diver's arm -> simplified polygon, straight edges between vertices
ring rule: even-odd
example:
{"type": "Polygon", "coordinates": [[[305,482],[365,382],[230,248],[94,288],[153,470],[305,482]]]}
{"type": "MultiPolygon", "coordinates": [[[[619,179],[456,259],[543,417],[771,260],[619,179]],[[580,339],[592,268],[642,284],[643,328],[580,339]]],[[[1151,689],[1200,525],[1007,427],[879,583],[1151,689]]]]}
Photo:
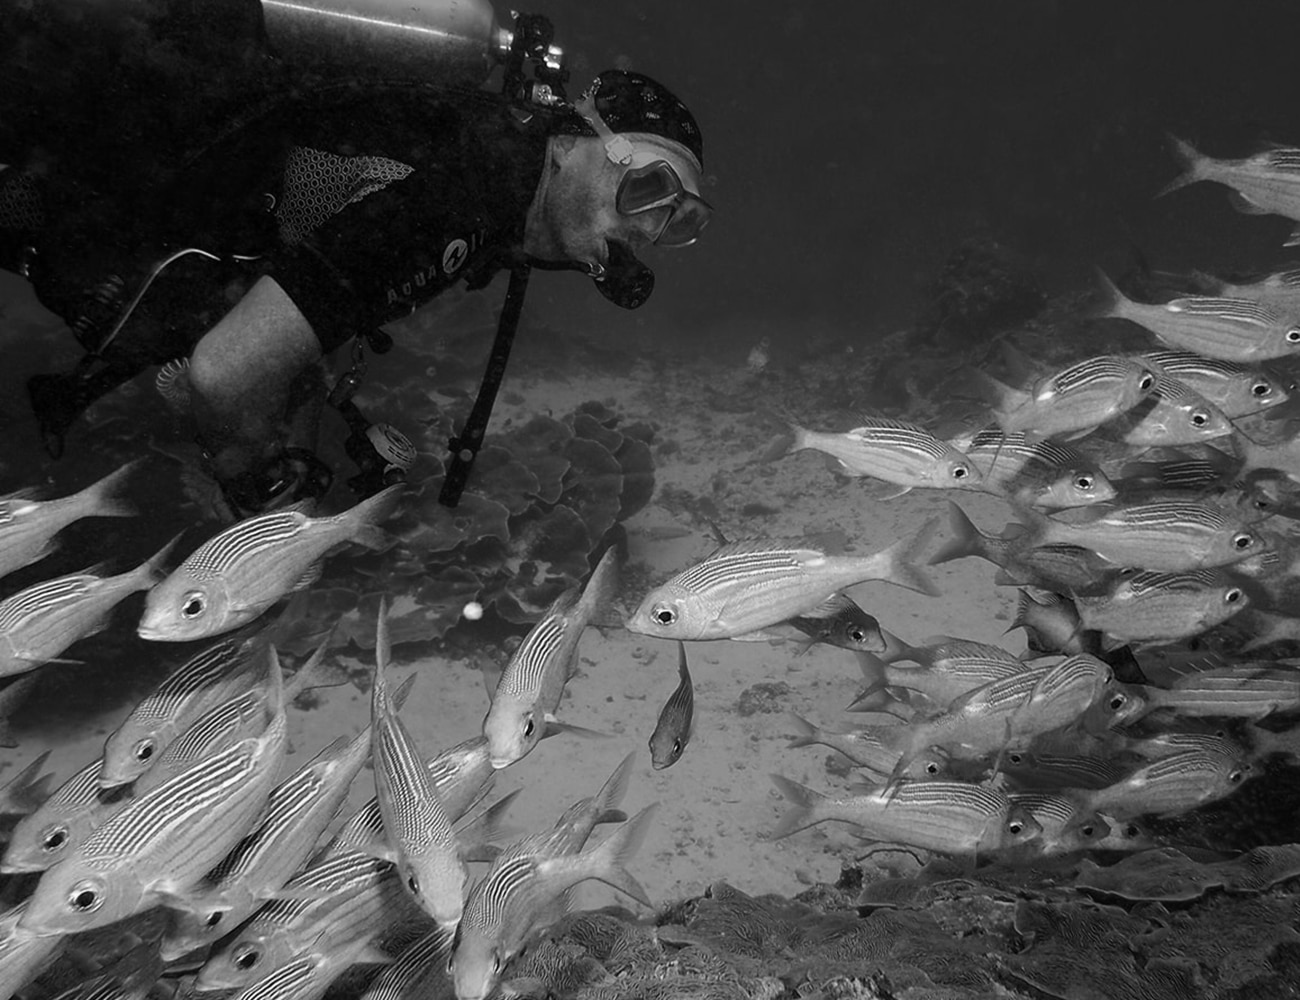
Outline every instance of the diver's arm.
{"type": "Polygon", "coordinates": [[[270,276],[262,276],[241,299],[198,343],[191,356],[189,374],[193,410],[201,438],[213,458],[214,470],[220,476],[234,476],[281,445],[290,384],[297,375],[321,357],[321,345],[309,322],[281,286],[270,276]]]}

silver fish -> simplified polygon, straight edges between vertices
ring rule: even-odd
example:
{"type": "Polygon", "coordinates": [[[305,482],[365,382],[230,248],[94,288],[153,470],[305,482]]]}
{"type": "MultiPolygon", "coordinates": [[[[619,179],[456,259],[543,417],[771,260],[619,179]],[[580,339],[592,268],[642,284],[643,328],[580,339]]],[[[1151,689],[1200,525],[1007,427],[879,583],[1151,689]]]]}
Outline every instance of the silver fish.
{"type": "Polygon", "coordinates": [[[0,498],[0,578],[33,563],[52,553],[58,547],[53,537],[69,524],[87,517],[127,517],[136,514],[134,507],[119,497],[123,484],[139,467],[140,461],[135,461],[122,466],[95,483],[75,494],[52,500],[40,500],[22,492],[0,498]]]}
{"type": "Polygon", "coordinates": [[[36,809],[19,821],[12,833],[0,867],[0,872],[12,874],[44,871],[73,852],[90,834],[123,806],[126,800],[122,795],[113,800],[103,795],[98,779],[101,763],[98,758],[81,768],[36,809]]]}
{"type": "Polygon", "coordinates": [[[1077,803],[1067,796],[1040,792],[1010,794],[1012,805],[1028,811],[1041,828],[1040,836],[1034,845],[1041,854],[1048,856],[1071,853],[1095,847],[1111,834],[1111,827],[1099,814],[1080,809],[1077,803]]]}
{"type": "Polygon", "coordinates": [[[982,371],[972,370],[972,378],[990,399],[998,426],[1006,433],[1023,433],[1033,440],[1063,436],[1082,436],[1133,408],[1154,390],[1156,376],[1151,370],[1129,359],[1116,356],[1098,356],[1076,363],[1053,375],[1042,378],[1025,389],[1012,388],[982,371]]]}
{"type": "Polygon", "coordinates": [[[582,592],[573,587],[560,596],[527,634],[500,676],[482,730],[490,748],[492,767],[501,769],[529,754],[549,727],[557,725],[556,713],[566,685],[575,667],[578,645],[584,630],[606,609],[617,588],[618,558],[613,547],[607,549],[582,592]]]}
{"type": "Polygon", "coordinates": [[[293,589],[316,578],[319,560],[336,545],[350,541],[372,548],[382,548],[389,539],[376,525],[394,512],[405,488],[399,483],[333,517],[314,518],[295,510],[274,511],[238,522],[197,548],[183,563],[149,593],[138,633],[143,638],[158,641],[188,641],[222,634],[257,618],[293,589]]]}
{"type": "Polygon", "coordinates": [[[448,813],[413,740],[390,702],[384,676],[390,660],[386,601],[381,601],[377,625],[375,678],[372,694],[375,778],[379,807],[392,849],[390,858],[397,866],[401,880],[421,907],[445,929],[453,930],[461,915],[467,872],[448,813]]]}
{"type": "Polygon", "coordinates": [[[1053,441],[1041,440],[1031,441],[1024,432],[1008,433],[995,428],[978,431],[968,442],[960,439],[953,441],[982,474],[982,487],[986,492],[1044,508],[1068,508],[1106,502],[1115,496],[1115,487],[1092,461],[1075,449],[1053,441]]]}
{"type": "Polygon", "coordinates": [[[168,929],[160,944],[163,957],[170,962],[214,942],[255,912],[265,900],[282,887],[305,862],[324,831],[343,804],[354,779],[371,754],[371,729],[368,725],[355,739],[339,738],[271,792],[262,822],[229,853],[195,890],[185,893],[186,910],[173,909],[168,929]]]}
{"type": "Polygon", "coordinates": [[[1099,596],[1075,595],[1075,604],[1084,627],[1100,631],[1119,641],[1177,640],[1197,635],[1237,614],[1250,603],[1246,592],[1222,571],[1207,570],[1184,573],[1163,573],[1141,572],[1117,580],[1106,594],[1099,596]]]}
{"type": "Polygon", "coordinates": [[[671,767],[683,754],[693,734],[694,716],[694,698],[692,682],[689,671],[684,643],[679,641],[679,683],[662,708],[655,728],[649,740],[653,768],[659,770],[671,767]]]}
{"type": "Polygon", "coordinates": [[[1300,268],[1291,268],[1248,283],[1237,283],[1220,281],[1201,274],[1201,278],[1210,280],[1215,294],[1226,297],[1251,299],[1287,315],[1300,313],[1300,268]]]}
{"type": "Polygon", "coordinates": [[[1300,708],[1300,671],[1291,666],[1283,669],[1264,664],[1240,664],[1231,666],[1194,670],[1175,680],[1169,689],[1145,685],[1139,689],[1147,704],[1147,712],[1163,709],[1180,716],[1197,717],[1235,717],[1257,721],[1277,712],[1290,712],[1300,708]]]}
{"type": "Polygon", "coordinates": [[[397,960],[377,976],[362,995],[361,1000],[401,1000],[423,994],[417,992],[432,985],[428,980],[439,979],[443,976],[453,937],[440,928],[435,929],[403,949],[397,960]]]}
{"type": "MultiPolygon", "coordinates": [[[[1238,159],[1215,159],[1200,152],[1186,141],[1170,136],[1171,148],[1185,171],[1159,192],[1160,196],[1201,181],[1211,181],[1230,187],[1237,197],[1237,206],[1250,214],[1276,214],[1300,222],[1300,149],[1272,148],[1249,157],[1238,159]]],[[[1294,231],[1284,245],[1296,245],[1298,237],[1294,231]]]]}
{"type": "MultiPolygon", "coordinates": [[[[262,736],[245,740],[197,764],[139,798],[132,799],[94,832],[69,856],[42,875],[19,927],[38,933],[57,934],[103,926],[177,897],[225,856],[247,832],[262,811],[285,753],[287,727],[282,698],[275,699],[273,720],[262,736]]],[[[278,662],[273,665],[277,693],[281,691],[278,662]]]]}
{"type": "Polygon", "coordinates": [[[551,903],[580,882],[592,879],[602,881],[648,906],[650,902],[644,890],[625,868],[626,861],[635,853],[643,841],[657,806],[651,804],[616,830],[597,847],[577,853],[504,855],[471,891],[461,923],[457,928],[448,965],[458,1000],[484,1000],[492,992],[507,961],[520,948],[540,913],[551,903]]]}
{"type": "MultiPolygon", "coordinates": [[[[856,730],[841,732],[827,730],[794,713],[787,713],[798,733],[790,739],[789,747],[794,748],[816,745],[823,745],[839,751],[851,760],[857,766],[871,772],[877,781],[884,782],[894,773],[899,763],[900,752],[885,745],[878,736],[867,730],[856,730]]],[[[925,748],[900,774],[901,780],[914,781],[932,780],[947,775],[952,761],[940,748],[925,748]]]]}
{"type": "Polygon", "coordinates": [[[1300,352],[1300,327],[1267,307],[1249,300],[1200,296],[1180,298],[1161,304],[1144,304],[1128,298],[1103,274],[1102,278],[1109,300],[1098,313],[1101,317],[1127,320],[1145,328],[1170,347],[1226,361],[1249,362],[1288,357],[1300,352]]]}
{"type": "Polygon", "coordinates": [[[354,964],[389,964],[393,957],[375,946],[372,935],[366,934],[349,939],[331,942],[330,947],[316,946],[269,973],[236,994],[234,1000],[318,1000],[325,995],[336,979],[354,964]]]}
{"type": "Polygon", "coordinates": [[[809,430],[797,425],[792,425],[793,442],[789,451],[816,449],[837,459],[841,471],[846,475],[871,477],[902,487],[895,495],[901,495],[916,487],[979,489],[981,478],[979,470],[958,450],[918,425],[885,418],[874,418],[863,425],[844,433],[826,433],[809,430]]]}
{"type": "Polygon", "coordinates": [[[21,929],[19,925],[29,906],[26,900],[0,914],[0,996],[14,997],[62,952],[68,938],[58,935],[41,935],[21,929]]]}
{"type": "Polygon", "coordinates": [[[131,594],[152,587],[173,544],[169,542],[162,550],[133,570],[106,578],[91,571],[62,577],[36,584],[0,602],[0,676],[25,672],[57,658],[76,641],[98,630],[113,607],[131,594]]]}
{"type": "Polygon", "coordinates": [[[1087,808],[1118,819],[1132,818],[1144,815],[1169,816],[1177,815],[1227,796],[1236,791],[1250,774],[1250,761],[1242,759],[1233,760],[1213,751],[1191,750],[1155,760],[1138,768],[1121,781],[1105,788],[1075,794],[1087,808]]]}
{"type": "Polygon", "coordinates": [[[816,608],[792,619],[787,623],[807,637],[800,649],[800,654],[818,642],[854,651],[884,652],[885,642],[877,619],[865,611],[846,594],[835,594],[816,608]]]}
{"type": "Polygon", "coordinates": [[[1121,417],[1115,425],[1115,435],[1126,444],[1138,448],[1189,445],[1224,437],[1234,433],[1234,427],[1226,415],[1215,405],[1182,381],[1158,371],[1154,390],[1149,398],[1121,417]]]}
{"type": "Polygon", "coordinates": [[[868,838],[956,856],[985,855],[1033,840],[1041,831],[1029,811],[1015,807],[1003,792],[968,783],[940,781],[902,784],[896,787],[858,787],[848,798],[834,798],[815,791],[777,774],[770,775],[780,793],[794,805],[768,836],[776,840],[825,821],[847,822],[860,828],[868,838]]]}
{"type": "Polygon", "coordinates": [[[681,572],[649,593],[626,625],[631,632],[658,637],[685,640],[741,638],[808,612],[845,588],[869,580],[884,580],[931,596],[938,594],[932,581],[912,562],[933,534],[935,523],[931,518],[912,540],[903,540],[870,556],[833,556],[808,543],[767,540],[728,543],[714,552],[704,561],[681,572]]]}
{"type": "Polygon", "coordinates": [[[871,653],[856,654],[866,685],[849,707],[851,711],[861,708],[876,709],[880,707],[877,695],[889,689],[902,689],[922,695],[933,709],[943,710],[960,697],[984,685],[1013,676],[1027,669],[1024,663],[1012,657],[990,656],[978,650],[967,654],[956,653],[945,657],[935,665],[915,667],[899,666],[887,663],[871,653]]]}
{"type": "Polygon", "coordinates": [[[1227,418],[1234,419],[1262,411],[1287,401],[1289,393],[1283,384],[1262,370],[1254,369],[1229,361],[1207,357],[1191,351],[1163,350],[1143,353],[1141,360],[1147,365],[1189,386],[1216,406],[1227,418]]]}
{"type": "Polygon", "coordinates": [[[1180,572],[1226,565],[1246,558],[1262,548],[1261,537],[1219,505],[1202,501],[1165,498],[1107,508],[1086,508],[1069,520],[1045,517],[1027,508],[1022,511],[1036,543],[1078,545],[1092,550],[1119,567],[1133,567],[1154,571],[1180,572]]]}

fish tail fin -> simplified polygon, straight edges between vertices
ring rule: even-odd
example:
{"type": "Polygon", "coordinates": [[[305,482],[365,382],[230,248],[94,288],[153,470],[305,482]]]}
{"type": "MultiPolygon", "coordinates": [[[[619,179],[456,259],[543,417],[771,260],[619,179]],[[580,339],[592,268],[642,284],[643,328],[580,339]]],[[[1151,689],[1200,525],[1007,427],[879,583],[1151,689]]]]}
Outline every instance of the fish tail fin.
{"type": "Polygon", "coordinates": [[[31,761],[10,783],[9,797],[15,807],[25,809],[29,812],[35,811],[48,797],[48,786],[55,776],[51,773],[42,775],[39,773],[49,758],[52,751],[46,750],[31,761]]]}
{"type": "Polygon", "coordinates": [[[1002,381],[981,369],[970,367],[963,370],[976,399],[989,406],[1000,424],[1004,417],[1023,406],[1029,400],[1029,394],[1002,381]]]}
{"type": "Polygon", "coordinates": [[[630,753],[620,763],[605,782],[597,794],[594,806],[597,815],[618,810],[628,791],[635,754],[630,753]]]}
{"type": "Polygon", "coordinates": [[[596,620],[613,601],[616,595],[619,582],[620,560],[616,545],[610,545],[602,555],[586,584],[577,603],[577,615],[584,623],[596,620]]]}
{"type": "Polygon", "coordinates": [[[790,737],[789,748],[797,748],[815,745],[819,742],[818,738],[820,731],[817,726],[805,718],[793,712],[787,712],[786,716],[796,730],[796,734],[790,737]]]}
{"type": "Polygon", "coordinates": [[[496,843],[509,835],[503,825],[504,814],[522,789],[515,789],[462,825],[456,827],[456,839],[463,853],[471,853],[480,860],[500,851],[496,843]]]}
{"type": "Polygon", "coordinates": [[[640,884],[627,870],[625,866],[642,846],[659,804],[653,802],[620,826],[592,852],[593,870],[591,876],[626,894],[649,908],[653,905],[648,895],[640,884]]]}
{"type": "Polygon", "coordinates": [[[285,688],[285,697],[287,702],[292,703],[298,696],[311,687],[319,686],[315,682],[320,676],[333,633],[333,627],[302,666],[295,672],[285,688]]]}
{"type": "Polygon", "coordinates": [[[1205,179],[1204,167],[1206,157],[1186,141],[1170,134],[1167,137],[1171,151],[1182,167],[1183,173],[1162,188],[1154,197],[1159,198],[1181,188],[1205,179]]]}
{"type": "Polygon", "coordinates": [[[180,532],[174,536],[159,550],[137,569],[140,577],[141,589],[147,589],[166,576],[164,567],[172,551],[184,533],[180,532]]]}
{"type": "Polygon", "coordinates": [[[283,717],[287,703],[286,690],[281,662],[276,648],[273,644],[268,646],[268,676],[270,683],[269,696],[266,702],[266,709],[268,717],[272,719],[283,717]]]}
{"type": "Polygon", "coordinates": [[[138,512],[136,506],[119,495],[124,484],[142,463],[143,459],[137,459],[124,465],[83,490],[79,498],[85,503],[87,512],[90,516],[111,517],[126,517],[135,516],[138,512]]]}
{"type": "Polygon", "coordinates": [[[1088,313],[1091,319],[1129,319],[1138,321],[1134,313],[1135,303],[1125,295],[1105,271],[1098,266],[1095,270],[1101,290],[1101,297],[1088,313]]]}
{"type": "Polygon", "coordinates": [[[1034,631],[1033,620],[1036,616],[1036,612],[1040,605],[1031,595],[1028,590],[1022,587],[1018,591],[1017,603],[1014,616],[1006,631],[1009,632],[1016,628],[1022,628],[1029,632],[1034,631]]]}
{"type": "Polygon", "coordinates": [[[848,707],[849,712],[862,709],[873,710],[880,710],[895,701],[886,691],[888,684],[886,674],[887,664],[879,657],[867,651],[854,651],[866,684],[865,689],[858,694],[848,707]]]}
{"type": "Polygon", "coordinates": [[[986,557],[987,550],[984,537],[962,508],[956,502],[949,500],[949,525],[951,538],[938,549],[927,562],[930,566],[968,557],[986,557]]]}
{"type": "Polygon", "coordinates": [[[829,797],[808,787],[776,773],[769,775],[784,798],[790,802],[792,806],[773,829],[767,834],[765,839],[774,840],[783,838],[821,822],[822,803],[829,801],[829,797]]]}
{"type": "Polygon", "coordinates": [[[918,652],[917,648],[912,646],[901,638],[882,628],[881,633],[887,646],[878,659],[886,663],[893,663],[899,660],[914,659],[918,652]]]}
{"type": "Polygon", "coordinates": [[[383,550],[393,543],[392,536],[380,528],[379,524],[394,515],[400,507],[407,489],[405,484],[398,483],[388,487],[337,516],[352,528],[347,536],[349,540],[373,550],[383,550]]]}
{"type": "Polygon", "coordinates": [[[937,524],[937,518],[929,518],[913,538],[901,540],[881,553],[886,562],[886,568],[881,578],[898,585],[932,597],[940,596],[940,591],[928,574],[918,565],[918,561],[933,537],[937,524]]]}

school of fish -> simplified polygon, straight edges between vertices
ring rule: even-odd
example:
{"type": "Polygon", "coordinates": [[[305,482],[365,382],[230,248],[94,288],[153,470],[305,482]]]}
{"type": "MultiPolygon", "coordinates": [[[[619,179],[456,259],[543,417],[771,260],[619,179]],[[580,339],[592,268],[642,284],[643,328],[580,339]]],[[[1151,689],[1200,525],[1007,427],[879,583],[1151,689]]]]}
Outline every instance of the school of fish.
{"type": "MultiPolygon", "coordinates": [[[[386,601],[377,610],[371,697],[357,736],[338,738],[285,774],[294,699],[322,680],[327,643],[288,674],[262,616],[319,578],[322,561],[349,543],[382,551],[406,489],[395,485],[331,517],[291,508],[235,522],[170,567],[176,541],[115,576],[101,566],[20,587],[0,600],[0,708],[8,715],[33,674],[100,629],[129,594],[146,592],[137,637],[155,643],[202,642],[108,734],[103,751],[56,786],[42,754],[0,789],[0,815],[10,821],[0,871],[0,999],[18,995],[104,927],[121,933],[121,958],[87,977],[83,995],[144,997],[162,976],[188,992],[232,991],[242,1000],[316,999],[353,966],[376,966],[366,997],[420,996],[439,988],[462,1000],[488,1000],[509,978],[511,961],[564,912],[574,886],[594,879],[647,909],[655,902],[630,869],[656,814],[656,803],[624,812],[634,757],[618,762],[603,785],[557,814],[553,828],[511,833],[503,821],[513,795],[493,799],[494,777],[555,735],[600,735],[559,714],[586,628],[613,626],[676,644],[677,685],[647,728],[653,768],[683,767],[697,727],[689,644],[707,640],[841,648],[864,684],[846,711],[872,713],[869,722],[835,729],[791,715],[791,748],[825,744],[850,761],[858,777],[844,792],[824,792],[773,774],[787,809],[766,836],[781,839],[823,822],[844,823],[867,843],[1014,864],[1087,851],[1137,851],[1162,842],[1154,826],[1237,794],[1277,744],[1277,721],[1300,711],[1300,668],[1253,651],[1300,636],[1294,596],[1300,591],[1300,433],[1289,414],[1288,360],[1300,355],[1300,269],[1159,303],[1134,301],[1105,278],[1102,317],[1143,326],[1154,340],[1144,353],[1094,356],[1008,380],[974,371],[970,381],[988,402],[989,423],[943,439],[920,425],[876,416],[844,433],[792,426],[767,460],[807,448],[828,454],[842,474],[877,481],[877,502],[920,488],[991,494],[1006,502],[1012,523],[989,532],[950,498],[948,531],[936,547],[936,521],[867,555],[844,553],[813,537],[729,540],[619,611],[619,550],[608,547],[583,587],[562,593],[488,682],[490,698],[479,736],[447,748],[402,709],[413,682],[393,683],[386,601]],[[994,583],[1015,588],[1026,652],[942,634],[910,644],[845,593],[870,580],[938,597],[930,566],[973,556],[995,565],[994,583]],[[375,798],[349,817],[339,813],[368,768],[375,798]],[[1206,633],[1231,620],[1236,641],[1192,647],[1206,633]]],[[[40,563],[73,521],[135,514],[120,494],[136,467],[129,464],[71,496],[44,500],[29,491],[0,498],[0,578],[40,563]]],[[[1230,186],[1246,209],[1300,220],[1300,150],[1274,150],[1243,160],[1213,160],[1177,142],[1187,172],[1167,190],[1205,179],[1230,186]]],[[[766,344],[748,363],[755,373],[767,370],[766,344]]]]}

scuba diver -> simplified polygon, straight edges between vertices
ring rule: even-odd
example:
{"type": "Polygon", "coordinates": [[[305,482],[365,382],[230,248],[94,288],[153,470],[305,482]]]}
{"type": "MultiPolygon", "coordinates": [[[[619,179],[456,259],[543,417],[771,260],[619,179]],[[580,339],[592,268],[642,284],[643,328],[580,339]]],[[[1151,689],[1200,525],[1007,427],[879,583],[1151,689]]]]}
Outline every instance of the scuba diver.
{"type": "MultiPolygon", "coordinates": [[[[130,193],[131,212],[101,206],[115,196],[65,186],[59,217],[40,226],[26,172],[0,172],[0,265],[28,277],[42,303],[67,321],[88,355],[73,373],[32,377],[28,389],[47,449],[58,456],[68,429],[91,402],[149,367],[188,357],[188,369],[170,368],[187,380],[191,412],[207,466],[236,518],[325,494],[333,473],[312,451],[317,420],[327,396],[353,428],[346,450],[362,471],[348,483],[364,496],[401,477],[411,458],[409,441],[385,425],[370,424],[350,401],[359,379],[363,344],[380,353],[392,344],[379,326],[407,315],[460,281],[477,290],[503,269],[513,276],[505,311],[517,318],[529,266],[587,273],[605,296],[626,309],[641,306],[653,287],[653,274],[635,255],[644,246],[683,247],[696,241],[712,212],[701,196],[703,150],[700,129],[687,107],[665,87],[641,73],[603,71],[578,100],[526,105],[480,91],[435,89],[413,83],[358,86],[355,81],[303,91],[241,121],[165,182],[130,193]],[[319,361],[351,341],[354,366],[331,391],[324,385],[319,361]]],[[[476,431],[451,441],[451,452],[471,462],[486,423],[486,410],[476,431]]]]}

